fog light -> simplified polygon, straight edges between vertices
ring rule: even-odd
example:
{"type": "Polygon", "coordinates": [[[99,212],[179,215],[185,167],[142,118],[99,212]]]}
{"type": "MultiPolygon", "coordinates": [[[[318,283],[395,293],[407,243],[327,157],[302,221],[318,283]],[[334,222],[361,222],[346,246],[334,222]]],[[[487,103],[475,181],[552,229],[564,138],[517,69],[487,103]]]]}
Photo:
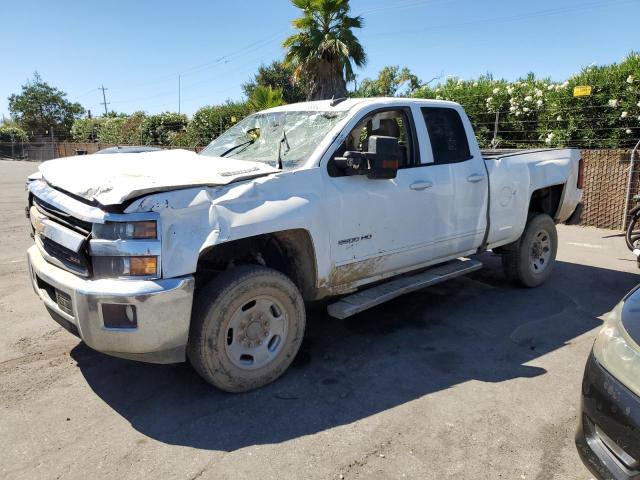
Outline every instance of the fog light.
{"type": "Polygon", "coordinates": [[[137,328],[137,318],[135,306],[122,304],[102,304],[102,315],[105,328],[132,329],[137,328]]]}

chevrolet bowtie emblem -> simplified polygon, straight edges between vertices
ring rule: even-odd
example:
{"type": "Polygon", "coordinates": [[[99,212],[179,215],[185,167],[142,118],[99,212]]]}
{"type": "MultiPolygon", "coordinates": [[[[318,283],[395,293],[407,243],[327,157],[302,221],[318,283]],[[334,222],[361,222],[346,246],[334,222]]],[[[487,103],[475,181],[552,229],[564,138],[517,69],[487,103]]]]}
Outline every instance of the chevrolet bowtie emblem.
{"type": "Polygon", "coordinates": [[[44,232],[45,226],[44,221],[47,217],[43,215],[36,209],[35,205],[30,208],[30,217],[31,223],[36,233],[41,234],[44,232]]]}

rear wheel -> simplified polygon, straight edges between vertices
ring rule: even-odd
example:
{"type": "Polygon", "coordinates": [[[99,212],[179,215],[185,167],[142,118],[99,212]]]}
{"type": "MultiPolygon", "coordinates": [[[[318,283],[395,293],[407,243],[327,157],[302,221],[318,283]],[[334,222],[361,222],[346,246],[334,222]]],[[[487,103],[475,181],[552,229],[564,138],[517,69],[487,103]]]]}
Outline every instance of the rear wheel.
{"type": "Polygon", "coordinates": [[[277,379],[291,364],[301,344],[305,327],[305,310],[302,297],[296,286],[286,276],[275,270],[259,266],[241,266],[222,273],[198,292],[194,304],[188,349],[189,360],[195,369],[206,381],[223,390],[231,392],[242,392],[261,387],[277,379]]]}
{"type": "Polygon", "coordinates": [[[503,268],[508,279],[525,287],[536,287],[544,283],[551,273],[555,264],[557,249],[557,233],[555,224],[549,215],[540,213],[530,216],[524,231],[519,241],[505,249],[502,258],[503,268]]]}

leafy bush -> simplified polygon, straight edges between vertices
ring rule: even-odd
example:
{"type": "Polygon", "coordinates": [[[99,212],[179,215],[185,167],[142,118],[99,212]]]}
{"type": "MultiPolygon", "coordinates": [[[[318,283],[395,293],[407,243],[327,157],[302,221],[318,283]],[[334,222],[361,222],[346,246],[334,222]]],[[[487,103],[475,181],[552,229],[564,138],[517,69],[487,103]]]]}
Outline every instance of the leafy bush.
{"type": "Polygon", "coordinates": [[[147,116],[142,123],[142,136],[146,144],[171,145],[171,139],[178,133],[186,131],[188,120],[186,114],[181,114],[168,112],[155,115],[147,116]]]}
{"type": "Polygon", "coordinates": [[[23,142],[28,140],[28,137],[25,131],[19,127],[15,126],[5,125],[0,125],[0,142],[23,142]]]}
{"type": "Polygon", "coordinates": [[[207,144],[235,123],[251,113],[251,107],[246,103],[241,103],[228,101],[224,104],[204,107],[200,109],[193,115],[192,119],[187,128],[188,135],[192,142],[192,146],[207,144]]]}
{"type": "Polygon", "coordinates": [[[103,118],[98,130],[97,137],[98,142],[112,144],[123,144],[121,135],[122,127],[125,123],[127,119],[123,117],[112,117],[108,118],[103,118]]]}
{"type": "Polygon", "coordinates": [[[144,143],[144,123],[147,116],[142,112],[136,112],[126,117],[124,122],[120,125],[119,144],[128,145],[136,145],[144,143]]]}
{"type": "Polygon", "coordinates": [[[97,140],[99,131],[105,119],[101,117],[95,118],[84,118],[75,120],[71,128],[70,132],[72,140],[76,142],[93,142],[97,140]]]}

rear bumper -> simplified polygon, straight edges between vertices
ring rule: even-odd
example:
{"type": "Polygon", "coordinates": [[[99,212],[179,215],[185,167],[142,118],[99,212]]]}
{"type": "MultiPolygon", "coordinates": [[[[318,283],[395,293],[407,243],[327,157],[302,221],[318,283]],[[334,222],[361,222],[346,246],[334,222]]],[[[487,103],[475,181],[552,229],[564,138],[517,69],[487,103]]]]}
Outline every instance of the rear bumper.
{"type": "Polygon", "coordinates": [[[45,304],[55,320],[68,330],[80,337],[88,346],[98,351],[115,356],[155,363],[174,363],[184,361],[189,329],[194,287],[194,276],[155,280],[124,280],[112,279],[90,280],[84,279],[49,263],[45,260],[36,246],[32,246],[27,252],[29,269],[34,290],[45,304]],[[105,328],[102,308],[104,304],[130,305],[136,308],[137,328],[105,328]],[[56,292],[62,292],[62,297],[70,299],[70,305],[61,300],[56,292]]]}
{"type": "Polygon", "coordinates": [[[640,399],[603,368],[591,354],[587,363],[583,380],[580,421],[575,440],[578,451],[584,464],[599,480],[636,480],[640,479],[640,407],[640,399]]]}

